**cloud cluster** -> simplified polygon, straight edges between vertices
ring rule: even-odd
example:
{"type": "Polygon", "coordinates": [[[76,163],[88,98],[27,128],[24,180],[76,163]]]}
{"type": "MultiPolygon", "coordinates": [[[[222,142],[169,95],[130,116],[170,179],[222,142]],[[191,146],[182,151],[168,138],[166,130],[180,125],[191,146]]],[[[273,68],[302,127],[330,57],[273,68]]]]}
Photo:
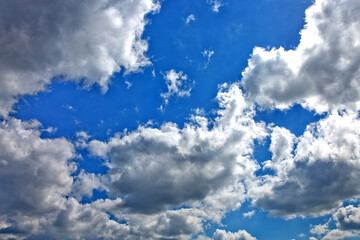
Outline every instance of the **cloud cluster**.
{"type": "Polygon", "coordinates": [[[296,49],[286,50],[280,46],[279,50],[274,48],[268,51],[262,48],[256,47],[253,52],[248,65],[243,74],[242,84],[250,99],[265,108],[274,108],[285,109],[296,103],[301,103],[304,107],[321,112],[344,108],[358,109],[360,105],[360,32],[358,27],[360,23],[360,17],[358,13],[360,2],[356,0],[317,0],[311,7],[306,10],[306,26],[301,32],[300,43],[296,49]]]}
{"type": "Polygon", "coordinates": [[[120,1],[114,0],[89,1],[85,3],[81,1],[67,0],[54,2],[43,0],[33,0],[24,2],[19,0],[10,1],[0,0],[0,7],[0,70],[1,74],[0,81],[0,114],[5,116],[11,108],[17,97],[26,94],[34,94],[44,89],[53,77],[60,76],[67,80],[82,81],[85,86],[97,84],[105,91],[109,83],[110,76],[115,72],[119,72],[123,66],[127,71],[135,71],[150,62],[145,55],[147,48],[147,42],[141,38],[146,22],[145,15],[158,9],[160,5],[152,0],[120,1]]]}
{"type": "MultiPolygon", "coordinates": [[[[310,232],[323,240],[340,240],[345,239],[351,237],[356,237],[360,236],[360,207],[355,207],[352,205],[348,205],[350,206],[342,207],[335,211],[332,216],[327,223],[321,225],[317,225],[313,226],[310,232]],[[333,229],[329,228],[329,222],[335,222],[337,228],[333,229]]],[[[315,237],[312,238],[316,239],[315,237]]]]}
{"type": "Polygon", "coordinates": [[[358,181],[360,174],[360,120],[357,113],[333,113],[318,122],[309,125],[303,135],[296,139],[287,129],[275,128],[271,136],[271,142],[270,150],[273,154],[273,159],[265,163],[264,167],[274,170],[275,174],[263,176],[258,179],[258,187],[250,186],[250,191],[254,198],[254,204],[269,210],[274,214],[290,216],[299,215],[307,215],[316,216],[331,212],[346,200],[358,196],[360,192],[358,181]],[[296,141],[296,147],[293,146],[296,141]]]}
{"type": "MultiPolygon", "coordinates": [[[[339,239],[355,236],[360,228],[360,212],[358,207],[350,206],[339,208],[344,201],[360,195],[360,121],[358,112],[360,100],[360,61],[359,0],[318,0],[306,12],[306,26],[302,32],[299,46],[293,50],[255,48],[248,66],[243,73],[242,84],[222,85],[217,96],[219,106],[216,117],[212,120],[197,114],[191,116],[191,120],[181,128],[173,123],[165,123],[159,128],[147,124],[131,132],[118,133],[106,141],[92,140],[86,132],[79,132],[73,144],[64,138],[42,139],[40,123],[33,121],[25,122],[9,117],[1,120],[0,127],[0,239],[22,238],[31,239],[189,239],[204,232],[204,225],[209,222],[220,222],[228,211],[238,209],[247,197],[254,205],[270,211],[274,215],[292,217],[301,215],[318,216],[334,212],[332,216],[338,228],[330,230],[328,223],[312,227],[311,233],[323,239],[339,239]],[[302,136],[297,137],[287,129],[254,121],[256,105],[266,108],[286,109],[296,103],[319,112],[327,112],[324,118],[307,126],[302,136]],[[103,176],[78,170],[73,160],[76,156],[75,147],[88,150],[95,156],[100,157],[109,169],[103,176]],[[274,174],[255,176],[261,165],[253,158],[254,142],[267,137],[270,132],[272,158],[264,162],[262,166],[274,174]],[[89,203],[80,203],[83,197],[92,195],[94,189],[106,191],[109,197],[89,203]]],[[[52,77],[60,75],[68,80],[83,81],[85,85],[98,84],[106,90],[111,75],[122,67],[130,72],[149,63],[146,57],[147,43],[140,38],[146,23],[145,14],[158,10],[159,4],[150,0],[120,1],[107,0],[82,2],[66,0],[56,3],[43,0],[26,2],[0,0],[0,19],[1,43],[0,56],[0,113],[5,116],[19,95],[32,94],[44,89],[52,77]]],[[[191,88],[185,73],[171,70],[164,75],[168,92],[161,94],[167,104],[169,98],[189,96],[191,88]]],[[[255,240],[247,231],[229,232],[217,229],[213,236],[214,240],[255,240]]],[[[221,1],[209,0],[214,12],[219,10],[221,1]]],[[[202,53],[209,61],[214,52],[207,50],[202,53]]],[[[256,211],[243,214],[250,218],[256,211]]],[[[199,235],[198,240],[209,238],[199,235]]]]}
{"type": "Polygon", "coordinates": [[[193,122],[187,124],[181,129],[174,124],[170,123],[165,124],[158,129],[147,126],[141,126],[136,131],[117,135],[107,142],[91,141],[89,145],[93,154],[110,160],[108,164],[111,181],[109,194],[113,197],[120,197],[124,199],[121,207],[131,212],[146,213],[157,212],[185,205],[211,208],[216,210],[237,208],[244,197],[243,192],[242,179],[249,177],[258,169],[258,165],[251,157],[254,141],[261,138],[266,134],[262,124],[255,123],[253,119],[254,110],[247,105],[240,89],[235,85],[223,87],[219,92],[217,98],[221,107],[218,112],[219,116],[210,128],[207,118],[199,116],[193,116],[193,122]]]}

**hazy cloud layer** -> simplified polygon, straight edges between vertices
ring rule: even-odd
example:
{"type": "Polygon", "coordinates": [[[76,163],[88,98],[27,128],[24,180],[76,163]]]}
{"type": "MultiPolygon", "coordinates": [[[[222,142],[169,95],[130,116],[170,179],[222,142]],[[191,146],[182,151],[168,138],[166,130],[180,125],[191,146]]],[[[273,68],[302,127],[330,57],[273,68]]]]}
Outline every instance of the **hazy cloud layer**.
{"type": "Polygon", "coordinates": [[[123,66],[127,71],[135,71],[150,62],[144,54],[147,50],[147,42],[141,38],[146,22],[144,16],[148,13],[157,10],[160,6],[151,0],[121,1],[105,0],[98,1],[92,0],[86,2],[70,0],[59,1],[33,0],[24,2],[19,0],[10,1],[0,0],[0,70],[1,74],[0,81],[0,114],[7,114],[18,96],[26,94],[33,94],[44,89],[53,77],[60,75],[68,80],[82,81],[85,86],[97,83],[105,91],[109,82],[109,77],[115,72],[119,72],[123,66]]]}
{"type": "Polygon", "coordinates": [[[268,51],[262,48],[256,47],[253,52],[248,66],[243,73],[243,85],[249,98],[263,107],[268,108],[276,107],[282,109],[287,108],[295,103],[299,103],[308,108],[321,112],[331,109],[346,108],[357,109],[360,105],[360,31],[358,27],[360,23],[360,16],[359,12],[360,2],[356,0],[317,0],[306,12],[306,26],[301,32],[301,40],[297,48],[293,50],[284,50],[281,46],[278,50],[274,48],[268,51]]]}

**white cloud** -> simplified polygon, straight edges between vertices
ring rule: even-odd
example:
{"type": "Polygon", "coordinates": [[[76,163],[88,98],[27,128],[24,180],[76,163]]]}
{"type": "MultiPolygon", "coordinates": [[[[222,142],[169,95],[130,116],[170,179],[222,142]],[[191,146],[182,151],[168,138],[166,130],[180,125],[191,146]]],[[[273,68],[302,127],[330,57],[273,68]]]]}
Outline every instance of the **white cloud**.
{"type": "Polygon", "coordinates": [[[309,125],[303,135],[296,140],[296,148],[292,150],[293,136],[286,130],[275,128],[272,135],[270,149],[273,153],[273,159],[264,165],[275,171],[275,175],[267,175],[258,178],[258,185],[254,187],[254,182],[249,182],[249,195],[254,198],[254,204],[263,208],[270,210],[272,214],[289,216],[302,215],[318,216],[329,213],[341,205],[343,201],[358,196],[360,192],[358,181],[360,174],[360,120],[357,113],[345,112],[341,113],[333,113],[318,122],[309,125]],[[290,154],[294,150],[294,155],[290,154]]]}
{"type": "Polygon", "coordinates": [[[203,69],[207,69],[209,62],[210,64],[211,58],[214,54],[214,51],[212,50],[205,50],[202,52],[201,53],[207,60],[207,61],[204,65],[203,69]]]}
{"type": "Polygon", "coordinates": [[[146,22],[144,15],[159,9],[159,4],[149,0],[124,1],[92,0],[86,2],[70,0],[51,2],[45,0],[37,1],[32,0],[24,2],[19,0],[9,1],[2,0],[0,4],[0,35],[0,70],[1,74],[0,83],[0,115],[7,115],[17,97],[26,94],[34,94],[44,89],[53,77],[61,76],[68,80],[81,81],[86,87],[96,83],[105,91],[108,85],[110,76],[115,72],[120,71],[122,66],[128,72],[137,70],[141,67],[147,65],[149,61],[145,54],[147,50],[147,42],[141,38],[146,22]]]}
{"type": "Polygon", "coordinates": [[[350,205],[348,206],[340,208],[333,213],[332,216],[327,223],[313,226],[310,230],[311,233],[321,237],[322,240],[339,240],[346,239],[350,237],[360,237],[360,208],[350,205]],[[337,228],[333,229],[330,228],[329,225],[330,222],[335,222],[337,228]]]}
{"type": "Polygon", "coordinates": [[[192,21],[196,21],[196,18],[194,14],[191,14],[186,18],[185,23],[188,24],[192,21]]]}
{"type": "Polygon", "coordinates": [[[296,103],[300,103],[307,108],[322,112],[342,108],[358,109],[360,104],[360,29],[356,26],[360,25],[360,17],[359,12],[360,2],[356,0],[317,0],[306,12],[306,26],[301,32],[301,40],[297,48],[293,50],[284,50],[281,46],[278,50],[274,48],[269,51],[258,47],[254,48],[248,66],[243,73],[242,83],[249,98],[263,107],[268,108],[274,107],[284,109],[296,103]]]}
{"type": "Polygon", "coordinates": [[[354,207],[353,205],[349,205],[349,206],[338,209],[333,215],[333,216],[337,223],[337,227],[342,230],[359,230],[360,232],[360,208],[358,207],[354,207]]]}
{"type": "Polygon", "coordinates": [[[232,232],[228,232],[224,230],[221,230],[217,229],[213,237],[214,240],[255,240],[257,239],[249,234],[249,233],[244,230],[240,230],[234,233],[232,232]]]}
{"type": "Polygon", "coordinates": [[[210,5],[213,12],[219,12],[219,8],[223,6],[225,4],[221,1],[223,0],[206,0],[209,5],[210,5]]]}
{"type": "Polygon", "coordinates": [[[340,240],[352,237],[360,236],[359,235],[353,232],[347,231],[343,231],[338,229],[334,229],[334,230],[329,231],[325,236],[320,239],[323,240],[340,240]]]}
{"type": "Polygon", "coordinates": [[[181,71],[177,72],[173,69],[169,71],[165,72],[165,73],[164,77],[167,88],[167,92],[161,94],[161,97],[165,100],[165,104],[167,104],[170,98],[175,96],[176,97],[185,97],[190,96],[191,87],[191,83],[189,81],[188,76],[181,71]]]}
{"type": "Polygon", "coordinates": [[[44,230],[27,238],[28,240],[43,239],[54,239],[58,240],[65,239],[74,239],[78,240],[83,239],[88,239],[92,240],[101,239],[109,239],[113,240],[118,239],[135,239],[133,235],[131,234],[129,226],[125,224],[121,224],[109,218],[108,214],[98,210],[90,204],[80,204],[74,198],[69,198],[66,202],[64,207],[51,221],[48,225],[44,226],[44,230]]]}
{"type": "Polygon", "coordinates": [[[14,119],[7,119],[0,122],[0,188],[2,189],[0,195],[0,220],[6,223],[7,227],[0,229],[0,232],[10,234],[16,234],[20,233],[24,234],[37,232],[45,223],[59,211],[65,207],[65,196],[71,192],[73,181],[72,175],[76,169],[75,165],[69,160],[75,157],[73,145],[63,138],[53,139],[40,139],[39,122],[24,122],[14,119]]]}
{"type": "MultiPolygon", "coordinates": [[[[105,159],[111,159],[108,163],[109,171],[109,176],[111,180],[109,196],[124,199],[116,208],[128,213],[130,218],[136,214],[145,215],[152,213],[162,214],[169,209],[182,206],[188,206],[196,218],[220,222],[225,213],[230,210],[237,209],[245,199],[245,190],[242,182],[244,178],[252,177],[259,165],[251,158],[254,140],[263,138],[266,134],[264,126],[253,121],[254,112],[251,106],[247,105],[241,91],[237,85],[224,85],[217,95],[220,107],[217,118],[210,129],[207,118],[200,116],[195,116],[192,121],[181,128],[171,123],[164,124],[159,129],[148,126],[140,126],[136,131],[116,135],[107,142],[91,141],[89,146],[92,153],[105,159]],[[196,215],[200,211],[202,215],[200,217],[196,215]]],[[[198,226],[196,231],[201,231],[198,226]]]]}
{"type": "Polygon", "coordinates": [[[250,211],[245,213],[243,213],[243,217],[248,218],[252,218],[255,214],[255,210],[250,211]]]}
{"type": "Polygon", "coordinates": [[[316,225],[314,226],[310,229],[310,233],[313,234],[320,236],[325,234],[326,233],[330,231],[329,226],[329,222],[326,222],[328,223],[316,225]]]}

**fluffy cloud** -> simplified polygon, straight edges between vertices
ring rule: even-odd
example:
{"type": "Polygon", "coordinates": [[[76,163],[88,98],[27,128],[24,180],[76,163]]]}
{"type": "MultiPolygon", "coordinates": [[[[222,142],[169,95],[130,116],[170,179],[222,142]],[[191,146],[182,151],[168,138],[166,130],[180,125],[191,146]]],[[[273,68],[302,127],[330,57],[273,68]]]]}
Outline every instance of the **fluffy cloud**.
{"type": "Polygon", "coordinates": [[[172,70],[166,72],[164,76],[165,81],[167,88],[167,92],[161,94],[161,97],[165,100],[165,104],[167,104],[170,98],[175,96],[176,97],[183,97],[190,96],[191,86],[190,87],[191,82],[189,82],[188,76],[181,71],[177,72],[173,69],[170,69],[172,70]]]}
{"type": "Polygon", "coordinates": [[[79,204],[74,198],[69,198],[66,202],[63,209],[51,220],[50,224],[45,225],[43,230],[27,238],[28,240],[37,239],[74,239],[78,240],[83,239],[136,239],[130,233],[129,227],[125,224],[121,224],[113,220],[110,220],[108,214],[98,210],[89,204],[79,204]]]}
{"type": "Polygon", "coordinates": [[[326,224],[318,225],[313,226],[310,232],[319,236],[323,240],[336,240],[347,239],[345,238],[360,236],[360,212],[358,207],[354,207],[353,205],[348,205],[350,206],[340,208],[334,212],[332,216],[326,224]],[[329,223],[335,221],[337,228],[330,230],[329,223]]]}
{"type": "Polygon", "coordinates": [[[71,175],[76,169],[74,165],[69,160],[75,156],[73,147],[71,143],[64,139],[40,139],[39,122],[22,122],[19,120],[9,119],[3,120],[0,124],[0,187],[2,190],[0,194],[0,219],[5,225],[0,229],[0,233],[5,233],[9,234],[37,232],[42,224],[46,223],[48,217],[65,207],[65,200],[64,196],[71,192],[73,180],[71,175]]]}
{"type": "Polygon", "coordinates": [[[358,207],[354,207],[353,205],[349,205],[349,206],[341,208],[336,211],[333,216],[337,223],[337,227],[340,229],[345,230],[360,230],[360,208],[358,207]]]}
{"type": "Polygon", "coordinates": [[[325,236],[320,239],[323,240],[340,240],[353,237],[358,236],[356,233],[347,231],[343,231],[338,229],[334,229],[334,230],[329,231],[325,236]]]}
{"type": "Polygon", "coordinates": [[[274,170],[275,174],[259,177],[258,184],[255,188],[253,182],[249,183],[249,195],[254,197],[254,204],[269,210],[274,214],[290,216],[299,215],[309,215],[314,216],[329,213],[340,205],[345,200],[358,196],[360,192],[358,181],[360,174],[360,121],[357,113],[334,113],[314,124],[310,124],[304,134],[296,140],[296,148],[292,149],[294,138],[287,130],[275,128],[271,139],[272,143],[270,149],[273,153],[273,159],[264,165],[274,170]]]}
{"type": "Polygon", "coordinates": [[[276,107],[282,109],[287,108],[295,103],[299,103],[308,108],[321,112],[341,108],[348,108],[357,109],[360,105],[360,31],[358,27],[360,23],[360,16],[359,12],[360,2],[356,0],[317,0],[306,12],[306,26],[301,32],[301,40],[297,48],[293,50],[284,50],[282,47],[268,51],[262,48],[256,47],[253,52],[248,66],[243,73],[242,83],[249,98],[263,107],[268,108],[276,107]]]}
{"type": "Polygon", "coordinates": [[[159,9],[159,4],[151,0],[122,1],[112,0],[103,0],[99,1],[91,0],[86,2],[69,0],[55,2],[43,0],[33,0],[24,2],[19,0],[10,1],[0,0],[0,9],[0,70],[1,74],[0,83],[0,114],[6,115],[18,96],[26,94],[33,94],[44,89],[53,76],[61,76],[68,80],[82,81],[87,86],[96,83],[106,91],[110,76],[124,67],[128,71],[134,71],[150,62],[144,55],[147,49],[147,41],[140,39],[146,23],[145,14],[159,9]]]}
{"type": "MultiPolygon", "coordinates": [[[[262,124],[257,124],[253,119],[254,111],[247,104],[238,86],[232,85],[223,87],[219,92],[217,98],[221,107],[212,127],[210,127],[207,119],[200,116],[193,116],[193,122],[187,124],[181,129],[172,123],[165,124],[158,129],[148,126],[140,126],[137,131],[117,135],[106,142],[102,142],[94,140],[90,142],[90,150],[94,154],[110,160],[108,163],[111,182],[109,195],[113,197],[120,197],[124,199],[121,208],[131,212],[144,213],[157,212],[178,206],[185,205],[202,209],[210,215],[215,212],[239,207],[241,202],[244,198],[244,188],[241,182],[244,178],[252,176],[258,168],[257,164],[251,157],[254,139],[261,138],[266,134],[262,124]]],[[[214,214],[213,219],[219,220],[218,215],[214,214]]]]}
{"type": "Polygon", "coordinates": [[[224,230],[221,230],[217,229],[213,237],[214,240],[255,240],[257,239],[249,234],[249,233],[244,230],[240,230],[234,233],[232,232],[228,232],[224,230]]]}

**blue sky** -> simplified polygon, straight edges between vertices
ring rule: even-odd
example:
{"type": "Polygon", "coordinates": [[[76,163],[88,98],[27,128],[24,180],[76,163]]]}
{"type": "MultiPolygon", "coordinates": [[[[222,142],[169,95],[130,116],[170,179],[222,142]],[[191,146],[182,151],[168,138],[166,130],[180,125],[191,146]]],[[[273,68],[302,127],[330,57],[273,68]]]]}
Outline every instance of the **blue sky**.
{"type": "Polygon", "coordinates": [[[0,40],[0,182],[0,239],[213,239],[218,240],[289,239],[357,239],[360,235],[359,179],[360,175],[360,59],[359,2],[355,0],[297,0],[234,0],[164,1],[141,0],[132,1],[108,0],[81,2],[70,0],[62,2],[34,1],[26,2],[0,0],[0,30],[4,33],[0,40]]]}

